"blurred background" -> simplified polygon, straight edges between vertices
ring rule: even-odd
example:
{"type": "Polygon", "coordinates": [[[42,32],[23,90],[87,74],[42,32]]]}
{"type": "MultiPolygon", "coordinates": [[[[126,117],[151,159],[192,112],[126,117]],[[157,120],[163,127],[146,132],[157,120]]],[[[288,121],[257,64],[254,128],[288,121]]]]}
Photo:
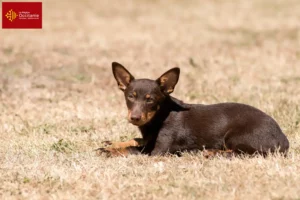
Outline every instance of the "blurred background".
{"type": "Polygon", "coordinates": [[[43,197],[63,199],[73,197],[91,198],[100,197],[112,199],[156,199],[160,197],[167,199],[192,199],[196,196],[206,199],[264,199],[299,198],[299,172],[300,132],[300,4],[299,0],[186,0],[128,0],[124,1],[94,0],[43,0],[43,28],[39,30],[0,29],[0,174],[0,196],[7,198],[13,196],[35,198],[39,199],[43,197]],[[93,150],[101,146],[104,140],[121,141],[141,136],[136,128],[126,121],[127,111],[122,92],[118,88],[111,71],[111,63],[114,61],[121,63],[137,78],[157,78],[168,69],[177,66],[181,68],[181,77],[172,95],[188,103],[198,103],[209,104],[221,102],[238,102],[252,105],[264,111],[276,119],[290,140],[291,152],[289,159],[282,159],[278,157],[266,159],[258,158],[245,163],[242,159],[230,160],[201,160],[201,156],[186,156],[182,158],[155,158],[133,157],[129,159],[108,159],[95,157],[93,150]]]}

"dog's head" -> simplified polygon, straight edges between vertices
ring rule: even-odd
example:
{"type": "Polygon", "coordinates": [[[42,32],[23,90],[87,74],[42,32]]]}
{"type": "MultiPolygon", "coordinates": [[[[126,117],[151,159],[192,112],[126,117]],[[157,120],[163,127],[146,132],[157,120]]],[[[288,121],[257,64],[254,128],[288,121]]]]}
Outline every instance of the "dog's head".
{"type": "Polygon", "coordinates": [[[174,88],[178,81],[180,72],[180,68],[172,68],[166,72],[156,80],[144,79],[135,79],[128,70],[119,63],[113,62],[112,65],[112,71],[120,89],[124,92],[127,106],[128,110],[128,118],[129,122],[137,126],[142,126],[150,122],[160,108],[161,104],[168,95],[173,92],[174,88]]]}

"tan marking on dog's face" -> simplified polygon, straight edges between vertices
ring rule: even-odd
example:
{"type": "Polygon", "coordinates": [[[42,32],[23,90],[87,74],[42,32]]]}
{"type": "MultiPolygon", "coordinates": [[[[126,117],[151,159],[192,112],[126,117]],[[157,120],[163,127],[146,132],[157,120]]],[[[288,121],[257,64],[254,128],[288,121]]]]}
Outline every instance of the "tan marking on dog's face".
{"type": "Polygon", "coordinates": [[[148,99],[152,96],[150,94],[146,94],[145,98],[146,97],[148,99]]]}
{"type": "Polygon", "coordinates": [[[150,111],[152,112],[148,112],[147,115],[147,121],[150,121],[153,117],[155,115],[156,111],[150,111]]]}
{"type": "Polygon", "coordinates": [[[147,120],[146,115],[145,113],[142,113],[141,120],[143,123],[143,125],[146,121],[147,120]]]}

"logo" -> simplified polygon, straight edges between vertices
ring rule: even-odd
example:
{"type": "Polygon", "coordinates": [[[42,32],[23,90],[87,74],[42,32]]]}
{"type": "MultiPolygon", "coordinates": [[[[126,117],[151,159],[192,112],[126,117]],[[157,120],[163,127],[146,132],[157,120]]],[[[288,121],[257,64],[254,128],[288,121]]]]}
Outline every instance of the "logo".
{"type": "Polygon", "coordinates": [[[2,2],[2,28],[5,29],[41,29],[42,27],[42,2],[2,2]]]}
{"type": "Polygon", "coordinates": [[[8,20],[12,22],[18,15],[17,16],[16,12],[14,12],[11,8],[11,10],[7,12],[5,16],[6,16],[8,20]]]}

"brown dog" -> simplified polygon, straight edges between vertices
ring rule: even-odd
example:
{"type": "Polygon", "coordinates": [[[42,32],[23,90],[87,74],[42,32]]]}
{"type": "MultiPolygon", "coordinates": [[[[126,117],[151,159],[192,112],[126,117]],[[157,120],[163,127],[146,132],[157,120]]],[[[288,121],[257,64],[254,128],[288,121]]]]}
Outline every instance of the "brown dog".
{"type": "Polygon", "coordinates": [[[119,87],[124,93],[128,111],[128,118],[129,122],[137,126],[142,134],[143,139],[135,139],[127,142],[113,143],[107,142],[111,147],[97,149],[101,152],[105,152],[111,155],[146,154],[151,155],[162,155],[168,153],[177,153],[183,151],[190,151],[207,149],[214,153],[222,151],[230,151],[234,153],[243,153],[252,154],[257,153],[265,155],[269,152],[274,152],[277,150],[282,153],[286,154],[289,148],[289,142],[286,136],[282,132],[276,121],[262,111],[248,105],[233,103],[223,103],[210,105],[194,104],[186,104],[170,96],[179,79],[180,69],[174,68],[169,70],[156,80],[142,79],[135,79],[120,63],[112,62],[113,73],[119,87]]]}

